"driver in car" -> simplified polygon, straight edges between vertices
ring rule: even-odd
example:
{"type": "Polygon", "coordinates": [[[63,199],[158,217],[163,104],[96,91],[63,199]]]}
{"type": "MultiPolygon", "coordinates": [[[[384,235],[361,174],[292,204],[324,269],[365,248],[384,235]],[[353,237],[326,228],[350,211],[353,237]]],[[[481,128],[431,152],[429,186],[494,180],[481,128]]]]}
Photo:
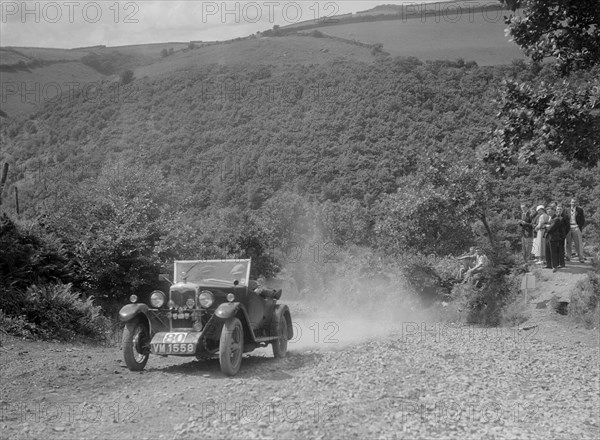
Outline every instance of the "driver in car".
{"type": "MultiPolygon", "coordinates": [[[[260,275],[258,280],[248,280],[247,284],[250,291],[251,291],[265,298],[271,298],[280,299],[281,291],[266,288],[263,284],[265,280],[264,276],[260,275]]],[[[231,276],[236,280],[245,281],[246,267],[244,264],[239,264],[234,266],[230,272],[231,276]]]]}

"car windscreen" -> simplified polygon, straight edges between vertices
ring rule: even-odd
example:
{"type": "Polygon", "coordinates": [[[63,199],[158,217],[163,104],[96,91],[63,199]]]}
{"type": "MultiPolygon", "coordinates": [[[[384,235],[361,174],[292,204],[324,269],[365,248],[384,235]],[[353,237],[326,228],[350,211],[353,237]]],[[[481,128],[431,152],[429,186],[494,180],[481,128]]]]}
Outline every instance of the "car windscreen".
{"type": "Polygon", "coordinates": [[[231,284],[234,280],[238,281],[240,285],[247,285],[250,272],[251,260],[193,260],[189,261],[176,261],[174,267],[174,282],[181,282],[185,280],[190,283],[208,284],[212,283],[231,284]]]}

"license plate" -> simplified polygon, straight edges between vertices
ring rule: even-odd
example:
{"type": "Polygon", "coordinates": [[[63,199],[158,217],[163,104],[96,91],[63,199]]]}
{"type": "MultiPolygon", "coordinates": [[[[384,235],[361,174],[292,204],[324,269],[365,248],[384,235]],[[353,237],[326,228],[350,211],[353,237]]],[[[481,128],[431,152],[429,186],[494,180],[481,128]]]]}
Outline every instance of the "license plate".
{"type": "Polygon", "coordinates": [[[196,350],[196,344],[192,343],[155,343],[151,344],[153,354],[195,354],[196,350]]]}
{"type": "Polygon", "coordinates": [[[164,336],[162,342],[168,344],[173,344],[175,343],[180,344],[185,342],[186,338],[188,335],[188,333],[182,332],[171,332],[164,334],[164,336]]]}

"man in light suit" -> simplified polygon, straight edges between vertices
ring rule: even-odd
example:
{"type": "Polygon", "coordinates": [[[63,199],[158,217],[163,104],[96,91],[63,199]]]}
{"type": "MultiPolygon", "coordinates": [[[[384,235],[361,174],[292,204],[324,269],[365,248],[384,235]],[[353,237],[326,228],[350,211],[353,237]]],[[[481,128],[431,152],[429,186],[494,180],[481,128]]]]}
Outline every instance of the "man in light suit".
{"type": "Polygon", "coordinates": [[[583,249],[582,232],[585,225],[585,218],[583,210],[581,207],[577,206],[577,199],[572,197],[570,204],[570,211],[568,211],[570,220],[570,230],[566,238],[566,250],[567,258],[570,258],[572,249],[572,243],[575,242],[575,247],[579,261],[584,263],[585,259],[583,249]]]}
{"type": "Polygon", "coordinates": [[[525,204],[521,204],[521,219],[519,223],[521,230],[521,237],[522,251],[525,264],[531,259],[531,254],[533,242],[533,227],[532,223],[533,217],[530,211],[525,204]]]}

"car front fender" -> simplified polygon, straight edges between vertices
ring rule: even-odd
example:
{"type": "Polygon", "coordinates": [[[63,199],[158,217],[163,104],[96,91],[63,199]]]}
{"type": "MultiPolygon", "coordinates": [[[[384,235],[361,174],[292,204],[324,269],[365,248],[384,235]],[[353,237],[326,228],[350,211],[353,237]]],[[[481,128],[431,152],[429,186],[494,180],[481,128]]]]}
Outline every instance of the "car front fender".
{"type": "Polygon", "coordinates": [[[133,304],[128,304],[121,308],[119,312],[119,320],[122,322],[126,322],[130,321],[135,318],[140,314],[143,314],[147,319],[149,307],[145,304],[142,304],[132,303],[133,304]]]}
{"type": "Polygon", "coordinates": [[[232,302],[230,303],[224,303],[218,306],[213,316],[213,318],[222,324],[226,320],[233,317],[238,317],[242,324],[246,342],[255,342],[256,338],[251,326],[247,312],[244,306],[238,302],[232,302]]]}
{"type": "Polygon", "coordinates": [[[219,305],[215,312],[215,315],[217,318],[225,320],[230,318],[236,316],[238,310],[240,306],[240,302],[230,302],[224,303],[219,305]]]}

